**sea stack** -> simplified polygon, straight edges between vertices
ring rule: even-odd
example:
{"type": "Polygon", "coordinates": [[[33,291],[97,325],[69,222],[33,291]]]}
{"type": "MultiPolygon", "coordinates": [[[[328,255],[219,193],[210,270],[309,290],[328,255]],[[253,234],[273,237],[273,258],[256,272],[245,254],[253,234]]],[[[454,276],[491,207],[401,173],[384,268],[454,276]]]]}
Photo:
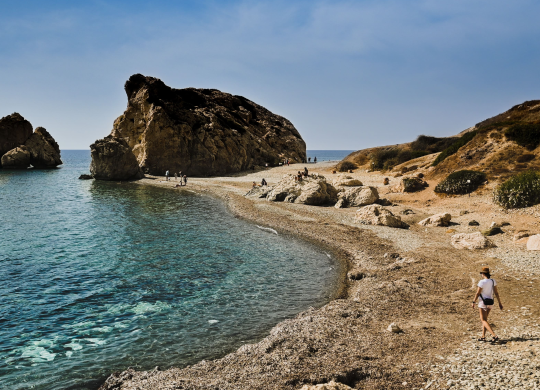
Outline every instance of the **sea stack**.
{"type": "Polygon", "coordinates": [[[14,113],[0,119],[0,160],[2,168],[7,169],[25,169],[31,166],[35,168],[54,168],[63,164],[60,155],[60,148],[52,136],[42,127],[37,127],[34,133],[31,123],[25,119],[18,113],[14,113]]]}
{"type": "MultiPolygon", "coordinates": [[[[144,172],[157,175],[164,175],[167,170],[195,176],[206,176],[226,174],[250,169],[256,166],[276,165],[285,159],[302,163],[306,158],[306,146],[300,134],[288,120],[243,97],[229,94],[213,89],[175,89],[167,86],[159,79],[136,74],[130,77],[125,84],[125,89],[128,99],[128,106],[124,114],[116,119],[110,137],[124,140],[132,151],[140,167],[144,172]]],[[[92,162],[94,167],[101,165],[98,161],[92,162]]],[[[101,155],[92,153],[93,160],[101,155]]],[[[94,177],[98,177],[101,173],[95,170],[94,177]]]]}

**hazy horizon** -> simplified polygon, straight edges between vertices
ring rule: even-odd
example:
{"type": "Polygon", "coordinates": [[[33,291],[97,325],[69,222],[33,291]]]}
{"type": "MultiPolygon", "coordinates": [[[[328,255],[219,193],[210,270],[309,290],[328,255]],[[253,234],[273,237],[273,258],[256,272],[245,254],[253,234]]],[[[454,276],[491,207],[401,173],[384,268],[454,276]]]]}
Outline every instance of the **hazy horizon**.
{"type": "Polygon", "coordinates": [[[411,141],[419,135],[450,136],[527,100],[540,99],[540,82],[537,71],[540,61],[540,27],[537,22],[540,4],[532,1],[456,1],[448,3],[427,0],[402,2],[388,0],[372,1],[181,1],[90,1],[82,3],[31,0],[3,5],[0,17],[0,118],[17,111],[35,126],[46,127],[64,150],[88,150],[90,144],[110,133],[114,120],[123,113],[128,103],[122,86],[129,76],[138,73],[159,78],[173,88],[214,88],[247,98],[290,120],[300,132],[310,150],[349,150],[411,141]]]}

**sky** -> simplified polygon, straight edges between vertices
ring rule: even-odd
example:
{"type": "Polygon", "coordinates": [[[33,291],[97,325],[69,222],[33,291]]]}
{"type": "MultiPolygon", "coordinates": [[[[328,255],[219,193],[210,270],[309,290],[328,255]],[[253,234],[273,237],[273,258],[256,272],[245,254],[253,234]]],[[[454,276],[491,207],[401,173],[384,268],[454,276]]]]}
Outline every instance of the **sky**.
{"type": "Polygon", "coordinates": [[[62,149],[89,149],[90,144],[110,133],[115,118],[121,115],[128,104],[123,85],[130,75],[138,73],[159,78],[173,88],[214,88],[247,98],[290,120],[300,132],[310,149],[333,149],[352,150],[411,141],[419,135],[450,136],[526,100],[540,99],[540,2],[532,0],[431,0],[285,1],[186,0],[50,1],[0,0],[0,118],[17,111],[35,126],[43,126],[53,135],[62,149]]]}

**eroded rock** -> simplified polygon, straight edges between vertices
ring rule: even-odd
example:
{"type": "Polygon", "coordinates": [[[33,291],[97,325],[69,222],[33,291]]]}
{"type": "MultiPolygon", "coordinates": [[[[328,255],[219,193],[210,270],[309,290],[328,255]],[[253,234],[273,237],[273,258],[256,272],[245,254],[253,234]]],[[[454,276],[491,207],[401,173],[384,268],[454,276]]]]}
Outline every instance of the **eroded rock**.
{"type": "Polygon", "coordinates": [[[2,168],[7,169],[25,169],[29,167],[30,163],[30,152],[26,146],[21,146],[13,149],[4,154],[1,158],[1,162],[2,168]]]}
{"type": "Polygon", "coordinates": [[[376,202],[379,198],[378,190],[374,187],[370,187],[366,186],[364,187],[357,187],[348,189],[344,191],[338,193],[338,200],[336,204],[335,203],[335,208],[355,207],[359,207],[372,204],[376,202]]]}
{"type": "Polygon", "coordinates": [[[30,122],[25,119],[18,113],[14,113],[0,119],[0,156],[2,156],[9,151],[21,146],[25,143],[32,134],[33,128],[30,122]]]}
{"type": "Polygon", "coordinates": [[[327,183],[325,177],[318,175],[311,175],[305,178],[301,181],[295,181],[295,175],[288,174],[284,176],[280,182],[268,193],[267,200],[272,201],[283,201],[311,205],[335,204],[337,200],[337,190],[331,184],[327,183]]]}
{"type": "Polygon", "coordinates": [[[90,146],[92,159],[90,170],[92,177],[99,180],[135,180],[143,178],[144,174],[139,166],[136,158],[125,140],[108,136],[103,139],[97,141],[90,146]]]}
{"type": "Polygon", "coordinates": [[[430,226],[434,227],[445,226],[449,226],[449,224],[451,220],[451,215],[448,213],[440,213],[431,216],[417,223],[422,226],[430,226]]]}
{"type": "Polygon", "coordinates": [[[480,232],[476,232],[474,233],[460,233],[456,234],[451,237],[451,244],[457,249],[467,249],[472,250],[489,248],[497,246],[480,232]]]}
{"type": "Polygon", "coordinates": [[[28,139],[25,144],[30,154],[30,164],[36,168],[53,168],[63,164],[60,155],[60,150],[59,146],[54,139],[44,127],[38,127],[32,135],[28,139]]]}
{"type": "Polygon", "coordinates": [[[359,223],[366,224],[387,226],[397,228],[407,228],[410,226],[403,222],[399,216],[394,216],[392,212],[379,205],[374,204],[360,208],[356,213],[355,217],[355,221],[359,223]]]}
{"type": "Polygon", "coordinates": [[[346,187],[363,186],[363,183],[359,180],[349,176],[339,175],[333,182],[333,186],[336,187],[346,187]]]}

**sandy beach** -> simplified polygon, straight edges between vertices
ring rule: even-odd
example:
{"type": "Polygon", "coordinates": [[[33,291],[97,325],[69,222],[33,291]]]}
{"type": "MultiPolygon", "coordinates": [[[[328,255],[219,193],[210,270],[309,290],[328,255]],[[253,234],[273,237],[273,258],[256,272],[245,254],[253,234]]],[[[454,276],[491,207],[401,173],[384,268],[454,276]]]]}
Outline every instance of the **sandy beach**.
{"type": "MultiPolygon", "coordinates": [[[[256,344],[243,346],[236,351],[220,359],[201,362],[190,367],[140,372],[131,369],[111,375],[100,389],[299,389],[305,386],[335,381],[357,389],[490,388],[539,388],[540,380],[536,370],[540,365],[540,327],[538,306],[540,265],[538,252],[527,251],[524,240],[513,241],[514,232],[527,229],[533,234],[540,233],[538,225],[539,206],[508,212],[493,204],[491,198],[492,182],[469,196],[439,197],[432,190],[437,183],[429,181],[429,188],[417,193],[399,193],[390,191],[399,178],[390,177],[390,186],[382,186],[385,175],[379,172],[358,171],[349,175],[377,188],[381,197],[389,199],[393,205],[387,207],[410,225],[410,229],[398,229],[381,226],[361,225],[353,220],[358,207],[341,209],[269,201],[243,197],[254,182],[259,183],[264,177],[269,185],[274,185],[286,174],[302,170],[305,166],[299,164],[222,177],[189,178],[187,186],[174,189],[174,178],[166,182],[164,177],[146,177],[137,184],[163,186],[175,191],[192,191],[221,198],[235,216],[274,229],[280,234],[290,234],[315,243],[328,250],[342,267],[342,287],[336,298],[320,309],[313,308],[275,326],[267,337],[256,344]],[[477,309],[470,308],[479,278],[478,270],[488,265],[499,285],[504,310],[495,309],[489,317],[502,341],[496,344],[476,342],[481,330],[477,309]],[[486,250],[457,250],[449,244],[451,234],[486,230],[492,222],[509,224],[503,227],[504,233],[490,237],[498,247],[486,250]],[[452,214],[452,225],[448,227],[422,227],[417,222],[440,211],[452,214]],[[392,322],[403,331],[395,333],[386,330],[392,322]],[[490,370],[480,357],[490,355],[490,370]],[[470,220],[476,220],[480,226],[469,226],[470,220]]],[[[310,173],[318,173],[331,182],[337,175],[331,172],[335,162],[307,164],[310,173]]]]}

